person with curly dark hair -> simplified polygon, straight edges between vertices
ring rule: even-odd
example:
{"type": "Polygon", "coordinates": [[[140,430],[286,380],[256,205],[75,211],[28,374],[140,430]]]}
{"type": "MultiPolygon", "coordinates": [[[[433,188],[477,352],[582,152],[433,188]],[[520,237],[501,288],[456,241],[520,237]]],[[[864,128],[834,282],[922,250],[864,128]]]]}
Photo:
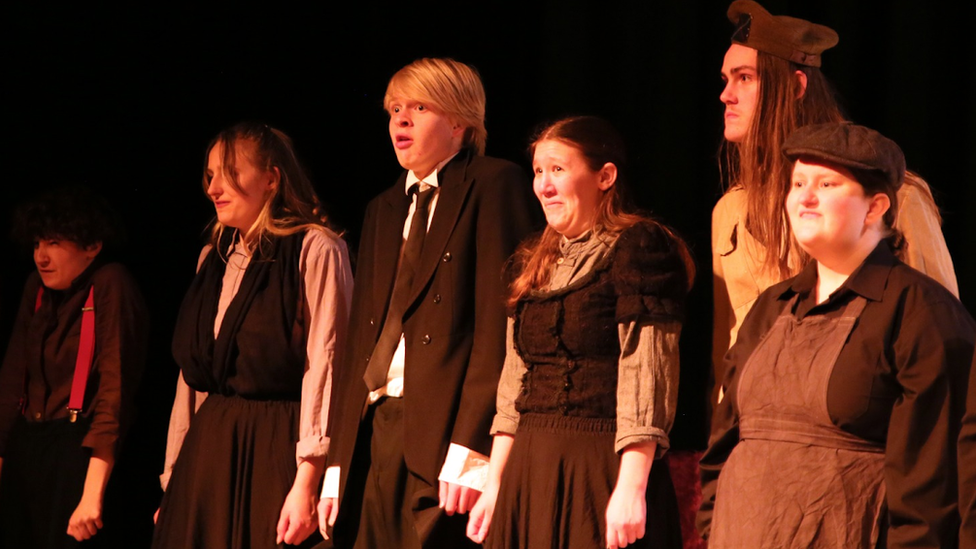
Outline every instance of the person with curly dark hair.
{"type": "Polygon", "coordinates": [[[0,376],[0,547],[69,548],[95,536],[103,526],[103,499],[120,441],[131,420],[133,394],[145,363],[149,316],[139,289],[124,266],[106,260],[105,251],[122,241],[122,229],[107,202],[82,187],[54,190],[21,207],[15,215],[13,236],[32,248],[37,271],[28,277],[0,376]]]}

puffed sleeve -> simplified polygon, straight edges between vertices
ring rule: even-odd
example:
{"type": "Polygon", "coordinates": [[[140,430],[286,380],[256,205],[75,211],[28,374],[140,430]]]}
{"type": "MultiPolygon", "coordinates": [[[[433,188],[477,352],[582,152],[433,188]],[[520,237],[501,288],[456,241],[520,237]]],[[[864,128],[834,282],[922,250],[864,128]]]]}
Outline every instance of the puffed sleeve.
{"type": "Polygon", "coordinates": [[[516,351],[514,343],[514,319],[509,318],[507,323],[506,338],[506,354],[496,396],[496,413],[492,423],[490,433],[494,435],[500,432],[512,435],[516,433],[519,420],[519,414],[516,409],[515,401],[521,392],[523,379],[527,370],[524,362],[516,351]]]}
{"type": "Polygon", "coordinates": [[[346,244],[328,229],[314,229],[308,231],[304,240],[300,261],[300,271],[304,279],[305,303],[305,318],[309,319],[307,327],[307,360],[302,384],[301,413],[296,457],[299,462],[314,457],[324,457],[330,448],[327,433],[334,365],[339,356],[346,333],[351,306],[353,279],[346,244]]]}
{"type": "Polygon", "coordinates": [[[913,290],[906,296],[904,310],[892,336],[897,381],[902,387],[902,396],[894,405],[889,423],[885,454],[885,478],[890,527],[888,535],[889,547],[944,547],[953,545],[958,534],[958,476],[955,464],[962,411],[965,405],[966,371],[971,363],[976,327],[960,303],[945,292],[934,295],[913,290]]]}
{"type": "Polygon", "coordinates": [[[81,445],[91,448],[114,446],[123,434],[131,420],[134,403],[134,395],[145,365],[148,340],[148,312],[141,294],[129,273],[120,264],[108,264],[97,271],[93,277],[95,320],[95,354],[89,383],[97,378],[97,386],[90,408],[91,425],[81,445]]]}
{"type": "Polygon", "coordinates": [[[681,321],[684,311],[685,296],[688,289],[688,279],[682,254],[681,244],[662,227],[654,222],[645,222],[636,225],[624,231],[617,240],[612,259],[612,277],[617,295],[616,318],[618,323],[625,323],[637,317],[646,321],[681,321]]]}

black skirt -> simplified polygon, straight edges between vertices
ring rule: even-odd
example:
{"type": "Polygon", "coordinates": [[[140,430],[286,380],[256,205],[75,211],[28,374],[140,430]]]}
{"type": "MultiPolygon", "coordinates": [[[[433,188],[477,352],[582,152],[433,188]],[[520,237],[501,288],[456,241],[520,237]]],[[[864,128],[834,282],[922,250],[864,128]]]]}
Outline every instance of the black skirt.
{"type": "MultiPolygon", "coordinates": [[[[192,420],[161,504],[152,547],[157,548],[235,549],[276,547],[276,528],[282,506],[295,478],[297,470],[295,455],[300,411],[300,403],[289,401],[265,401],[210,395],[192,420]]],[[[322,539],[314,533],[302,546],[311,546],[322,539]]]]}
{"type": "Polygon", "coordinates": [[[81,445],[88,431],[89,421],[82,417],[74,424],[65,419],[30,424],[20,416],[12,429],[0,476],[0,547],[19,548],[61,549],[96,546],[100,539],[98,534],[82,546],[67,534],[68,521],[81,499],[91,451],[81,445]]]}
{"type": "MultiPolygon", "coordinates": [[[[532,414],[523,414],[505,470],[485,547],[493,549],[524,548],[588,549],[606,547],[606,509],[615,484],[619,467],[619,456],[614,452],[615,420],[532,414]]],[[[628,547],[681,548],[680,524],[676,500],[667,465],[663,460],[657,460],[652,467],[647,490],[647,523],[645,536],[628,547]]]]}

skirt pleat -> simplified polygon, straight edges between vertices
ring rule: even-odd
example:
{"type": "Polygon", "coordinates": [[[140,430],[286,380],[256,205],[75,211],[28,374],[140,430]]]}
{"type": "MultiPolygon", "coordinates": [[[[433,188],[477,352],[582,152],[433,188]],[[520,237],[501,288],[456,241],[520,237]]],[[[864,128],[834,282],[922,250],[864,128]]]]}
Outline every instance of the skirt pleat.
{"type": "MultiPolygon", "coordinates": [[[[492,549],[524,548],[583,549],[606,546],[606,509],[615,484],[619,467],[619,456],[614,452],[615,420],[531,414],[524,414],[520,419],[518,431],[504,472],[486,546],[492,549]]],[[[680,524],[674,491],[666,463],[659,459],[652,467],[647,493],[647,524],[645,536],[629,547],[681,548],[680,524]]]]}
{"type": "MultiPolygon", "coordinates": [[[[193,418],[174,468],[169,485],[162,502],[153,540],[153,548],[238,549],[276,547],[276,528],[282,506],[296,475],[295,445],[297,441],[300,410],[298,402],[249,400],[238,397],[210,395],[193,418]]],[[[313,545],[317,539],[310,538],[304,545],[313,545]]]]}

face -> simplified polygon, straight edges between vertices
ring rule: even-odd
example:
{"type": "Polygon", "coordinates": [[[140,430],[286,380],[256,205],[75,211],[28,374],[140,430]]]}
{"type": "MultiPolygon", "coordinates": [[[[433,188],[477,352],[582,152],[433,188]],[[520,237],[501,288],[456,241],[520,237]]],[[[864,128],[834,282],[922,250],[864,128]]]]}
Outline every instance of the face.
{"type": "Polygon", "coordinates": [[[398,161],[403,168],[413,171],[418,177],[423,178],[430,174],[439,163],[460,150],[465,128],[430,106],[412,99],[397,96],[391,100],[388,109],[390,116],[389,129],[392,142],[398,161]]]}
{"type": "Polygon", "coordinates": [[[36,240],[34,247],[34,260],[44,286],[53,290],[63,290],[69,288],[71,284],[91,263],[101,250],[101,243],[85,248],[79,246],[71,241],[54,238],[36,240]]]}
{"type": "Polygon", "coordinates": [[[796,162],[793,170],[791,189],[785,202],[793,233],[803,249],[822,262],[827,257],[841,257],[858,248],[864,241],[869,228],[881,227],[883,214],[887,210],[888,198],[882,193],[867,197],[861,184],[855,180],[850,172],[844,167],[800,159],[796,162]]]}
{"type": "Polygon", "coordinates": [[[214,203],[218,220],[225,226],[235,228],[243,232],[248,231],[257,219],[265,203],[278,182],[278,170],[266,171],[257,167],[251,159],[251,154],[255,145],[246,141],[238,141],[236,146],[235,163],[233,167],[223,165],[224,144],[220,141],[210,150],[206,172],[206,177],[209,181],[207,193],[214,203]],[[236,173],[239,189],[234,186],[229,176],[232,169],[236,173]]]}
{"type": "Polygon", "coordinates": [[[548,223],[555,231],[568,238],[574,238],[593,227],[604,193],[615,183],[616,167],[609,162],[600,170],[594,171],[589,167],[583,154],[576,148],[558,140],[545,140],[536,144],[533,161],[534,174],[533,189],[542,206],[548,223]]]}
{"type": "Polygon", "coordinates": [[[725,111],[724,120],[725,124],[724,135],[725,139],[731,142],[742,142],[748,134],[756,108],[759,92],[759,83],[757,71],[757,50],[737,44],[732,44],[726,53],[722,68],[722,76],[725,86],[720,96],[720,100],[725,104],[725,111]]]}

